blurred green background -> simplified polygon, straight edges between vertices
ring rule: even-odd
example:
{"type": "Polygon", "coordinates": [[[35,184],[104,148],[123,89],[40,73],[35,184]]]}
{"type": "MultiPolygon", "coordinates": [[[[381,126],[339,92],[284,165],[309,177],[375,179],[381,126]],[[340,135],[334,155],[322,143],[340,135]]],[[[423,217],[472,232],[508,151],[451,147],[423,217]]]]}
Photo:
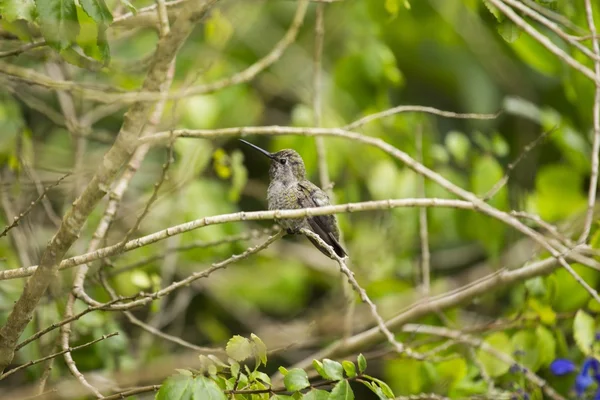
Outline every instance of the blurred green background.
{"type": "MultiPolygon", "coordinates": [[[[322,69],[323,127],[341,127],[363,116],[399,105],[421,105],[462,113],[504,113],[492,120],[454,119],[418,113],[400,113],[357,128],[357,133],[382,139],[417,158],[417,132],[423,132],[423,164],[465,189],[483,197],[508,171],[510,180],[489,202],[503,211],[523,209],[559,226],[566,235],[577,237],[581,230],[590,172],[594,84],[558,59],[480,0],[343,1],[326,4],[322,69]],[[513,167],[509,167],[540,134],[546,136],[513,167]]],[[[134,314],[145,321],[159,315],[157,326],[166,332],[202,346],[222,346],[232,335],[256,333],[272,349],[291,347],[276,354],[269,374],[279,365],[289,365],[343,335],[344,290],[338,268],[301,237],[287,237],[265,250],[134,314]]],[[[1,191],[16,213],[37,197],[34,180],[48,186],[68,171],[73,174],[49,193],[50,207],[61,217],[89,179],[120,128],[127,105],[115,106],[90,127],[71,127],[65,122],[56,93],[0,75],[0,139],[1,191]],[[77,137],[85,136],[84,162],[76,163],[77,137]]],[[[417,321],[462,329],[508,319],[517,323],[497,331],[476,332],[503,351],[525,351],[519,362],[549,379],[547,367],[556,356],[584,357],[574,342],[572,328],[574,312],[583,308],[595,315],[600,309],[566,272],[561,270],[417,321]]],[[[208,215],[265,209],[269,160],[230,139],[213,140],[181,139],[174,144],[174,163],[151,211],[136,234],[140,236],[208,215]]],[[[311,4],[298,37],[275,64],[248,83],[168,102],[158,130],[268,125],[313,126],[312,95],[315,4],[311,4]]],[[[289,0],[224,0],[200,23],[177,56],[174,90],[214,81],[244,69],[269,52],[289,27],[297,2],[289,0]]],[[[419,210],[409,208],[338,215],[353,271],[384,317],[391,317],[421,297],[419,210]]],[[[506,266],[514,268],[546,254],[501,222],[471,211],[431,207],[427,210],[433,294],[438,294],[506,266]]],[[[93,267],[105,269],[120,295],[154,290],[245,249],[272,224],[246,222],[209,226],[122,255],[93,267]],[[206,248],[167,252],[176,247],[253,232],[253,238],[206,248]]],[[[455,345],[440,353],[442,360],[414,361],[399,358],[382,345],[362,350],[370,361],[371,374],[385,379],[398,396],[432,392],[458,399],[488,392],[481,365],[502,390],[516,394],[519,387],[540,399],[538,391],[497,361],[455,345]]],[[[336,203],[418,197],[419,176],[378,149],[342,139],[326,138],[327,158],[336,203]]],[[[108,26],[107,35],[111,58],[107,66],[93,72],[46,45],[0,61],[46,73],[49,62],[60,67],[66,79],[134,90],[140,86],[158,38],[153,26],[108,26]]],[[[81,371],[131,371],[183,349],[141,331],[116,313],[94,312],[83,318],[73,327],[72,346],[118,330],[120,335],[73,354],[81,371]]],[[[130,186],[108,234],[107,245],[121,240],[149,199],[167,156],[163,148],[152,148],[130,186]]],[[[34,265],[56,228],[40,205],[17,228],[26,238],[28,259],[34,265]]],[[[303,156],[310,180],[319,183],[314,139],[305,137],[247,137],[250,141],[271,151],[292,147],[303,156]]],[[[3,51],[41,37],[36,18],[15,19],[0,7],[3,51]]],[[[98,44],[97,24],[77,7],[81,29],[75,40],[80,52],[96,62],[108,62],[98,44]]],[[[541,0],[534,3],[563,17],[581,29],[564,29],[581,36],[587,29],[582,1],[541,0]]],[[[22,338],[61,319],[61,303],[49,295],[22,338]]],[[[24,279],[0,282],[0,324],[23,289],[24,279]]],[[[0,269],[24,266],[10,236],[0,239],[0,269]]],[[[49,336],[19,352],[14,364],[41,357],[52,350],[56,337],[49,336]]],[[[94,212],[70,255],[83,253],[104,210],[104,202],[94,212]]],[[[43,371],[37,365],[1,383],[0,387],[32,384],[43,371]]],[[[535,22],[540,31],[587,66],[594,64],[535,22]]],[[[367,310],[357,303],[354,333],[373,325],[367,310]]],[[[425,351],[440,343],[415,334],[398,336],[425,351]]],[[[73,96],[78,119],[97,108],[98,104],[73,96]]],[[[110,299],[92,276],[87,282],[88,293],[101,302],[110,299]]],[[[454,198],[439,186],[426,181],[426,197],[454,198]]],[[[590,285],[597,285],[598,272],[575,266],[590,285]]],[[[62,362],[56,362],[50,382],[69,374],[62,362]]],[[[69,290],[74,271],[61,272],[62,294],[69,290]]],[[[106,1],[114,15],[127,10],[117,1],[106,1]]],[[[570,382],[549,381],[567,394],[570,382]]],[[[594,4],[596,24],[600,25],[600,6],[594,4]]],[[[139,10],[153,2],[131,1],[139,10]]],[[[3,205],[4,225],[13,217],[3,205]]],[[[598,237],[594,224],[591,245],[597,247],[598,237]]]]}

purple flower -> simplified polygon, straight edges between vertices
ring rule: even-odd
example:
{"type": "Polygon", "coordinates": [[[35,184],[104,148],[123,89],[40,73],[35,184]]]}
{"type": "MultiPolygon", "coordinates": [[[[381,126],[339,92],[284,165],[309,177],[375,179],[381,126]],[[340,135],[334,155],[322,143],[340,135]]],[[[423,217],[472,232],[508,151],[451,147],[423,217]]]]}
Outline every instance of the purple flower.
{"type": "Polygon", "coordinates": [[[553,374],[557,376],[561,376],[576,371],[576,366],[571,360],[559,358],[553,361],[550,366],[550,369],[553,374]]]}
{"type": "MultiPolygon", "coordinates": [[[[597,359],[593,358],[586,358],[584,362],[581,370],[579,374],[577,375],[575,385],[575,389],[578,396],[582,396],[586,389],[594,383],[594,380],[598,385],[600,382],[600,363],[597,359]],[[591,368],[593,377],[590,374],[590,370],[591,368]]],[[[598,390],[595,396],[595,399],[600,399],[600,390],[598,390]]]]}

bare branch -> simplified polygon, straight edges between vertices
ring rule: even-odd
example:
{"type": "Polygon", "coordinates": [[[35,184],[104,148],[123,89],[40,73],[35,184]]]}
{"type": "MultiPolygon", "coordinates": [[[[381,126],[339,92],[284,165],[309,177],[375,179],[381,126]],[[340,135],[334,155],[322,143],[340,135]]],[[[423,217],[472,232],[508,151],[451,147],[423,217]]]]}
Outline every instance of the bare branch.
{"type": "Polygon", "coordinates": [[[88,347],[98,342],[117,335],[120,333],[114,331],[113,333],[107,334],[99,338],[87,343],[58,352],[39,359],[30,361],[27,363],[19,366],[4,373],[0,377],[0,381],[16,372],[42,362],[50,359],[55,358],[68,352],[76,351],[86,347],[88,347]]]}
{"type": "Polygon", "coordinates": [[[0,234],[0,238],[6,235],[10,229],[16,227],[23,218],[28,215],[31,210],[45,197],[50,190],[57,186],[66,178],[71,175],[68,172],[52,184],[46,187],[40,195],[35,200],[31,202],[29,206],[17,216],[14,217],[13,221],[10,225],[6,226],[4,230],[0,234]]]}
{"type": "Polygon", "coordinates": [[[466,119],[483,119],[481,120],[496,119],[503,111],[499,111],[493,114],[462,113],[458,113],[440,110],[432,107],[422,106],[402,105],[404,106],[399,106],[380,112],[368,115],[353,122],[342,128],[345,130],[353,130],[374,121],[390,116],[401,113],[410,112],[417,112],[437,115],[449,118],[466,119]]]}
{"type": "MultiPolygon", "coordinates": [[[[130,251],[167,238],[167,237],[191,231],[205,226],[230,222],[254,220],[265,220],[299,218],[320,215],[324,215],[362,211],[390,209],[402,207],[448,207],[464,209],[474,209],[473,204],[465,201],[432,198],[428,199],[395,199],[356,203],[292,210],[279,210],[248,212],[241,212],[210,217],[206,217],[178,225],[129,241],[121,251],[130,251]]],[[[59,270],[70,268],[103,258],[118,254],[121,250],[118,245],[113,245],[81,255],[72,257],[64,260],[60,263],[59,270]]],[[[38,266],[0,271],[0,280],[16,279],[32,275],[37,270],[38,266]]]]}
{"type": "Polygon", "coordinates": [[[397,353],[401,354],[405,354],[412,358],[423,359],[423,355],[417,353],[397,341],[392,333],[387,327],[385,322],[378,312],[375,304],[371,301],[366,292],[358,283],[352,271],[347,266],[345,260],[338,256],[335,252],[332,247],[327,244],[315,233],[307,229],[303,228],[300,232],[318,242],[321,246],[329,251],[329,255],[338,263],[341,271],[347,278],[353,288],[360,297],[362,301],[370,307],[371,314],[376,321],[378,328],[388,341],[394,348],[397,353]]]}
{"type": "MultiPolygon", "coordinates": [[[[0,332],[0,372],[12,361],[17,340],[31,319],[34,310],[56,273],[61,259],[77,238],[87,218],[101,198],[107,193],[111,183],[123,164],[127,161],[138,145],[137,140],[153,108],[153,103],[138,103],[133,104],[125,116],[123,124],[115,143],[107,153],[91,181],[64,217],[61,226],[48,245],[41,258],[40,266],[27,282],[21,295],[0,332]]],[[[177,52],[193,28],[195,21],[203,15],[216,0],[207,0],[198,5],[194,2],[186,3],[179,15],[177,22],[169,35],[159,40],[153,61],[143,85],[144,90],[158,91],[166,78],[169,67],[177,52]]]]}
{"type": "Polygon", "coordinates": [[[590,232],[592,223],[597,190],[600,159],[600,65],[600,46],[594,19],[592,4],[590,0],[585,0],[585,8],[588,26],[592,37],[592,45],[594,53],[596,57],[594,64],[595,75],[597,79],[593,106],[592,110],[593,118],[593,139],[590,183],[588,197],[588,206],[583,231],[579,239],[580,244],[586,242],[590,232]]]}
{"type": "Polygon", "coordinates": [[[547,382],[529,369],[521,365],[509,355],[498,350],[482,340],[471,336],[459,331],[443,327],[418,324],[407,324],[402,327],[403,332],[421,333],[450,338],[455,341],[465,343],[476,348],[483,350],[504,363],[517,366],[523,373],[527,380],[528,380],[543,390],[548,397],[555,400],[566,400],[562,396],[555,391],[547,382]]]}

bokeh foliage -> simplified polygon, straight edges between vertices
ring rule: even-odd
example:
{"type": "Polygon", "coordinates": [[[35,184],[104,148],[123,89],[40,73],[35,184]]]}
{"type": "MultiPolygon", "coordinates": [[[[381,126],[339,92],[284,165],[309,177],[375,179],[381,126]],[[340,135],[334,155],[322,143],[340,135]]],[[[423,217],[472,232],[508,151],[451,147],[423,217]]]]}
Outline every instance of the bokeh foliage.
{"type": "MultiPolygon", "coordinates": [[[[509,181],[488,202],[502,211],[525,210],[559,226],[563,233],[575,239],[581,231],[590,173],[594,83],[565,65],[484,0],[346,0],[326,5],[323,68],[323,127],[341,127],[360,117],[402,104],[418,104],[457,112],[504,113],[492,120],[451,119],[416,113],[397,114],[358,128],[360,134],[381,138],[417,158],[416,131],[424,135],[423,163],[458,185],[482,197],[509,171],[509,181]],[[547,136],[510,169],[525,147],[545,132],[547,136]]],[[[256,332],[271,349],[293,344],[314,351],[343,335],[343,290],[336,269],[303,239],[287,238],[266,250],[184,290],[182,308],[171,297],[135,314],[147,321],[173,307],[178,312],[161,321],[163,330],[202,346],[223,346],[232,335],[256,332]]],[[[158,38],[154,24],[129,25],[112,21],[116,15],[154,4],[149,1],[0,0],[3,51],[41,40],[47,44],[1,61],[43,72],[45,63],[58,63],[68,79],[131,90],[139,88],[158,38]]],[[[541,375],[565,395],[572,388],[570,378],[554,378],[547,369],[556,356],[578,359],[599,354],[594,334],[599,306],[563,269],[487,295],[471,303],[416,321],[467,330],[474,326],[485,342],[541,375]]],[[[49,195],[52,208],[62,216],[116,137],[127,105],[113,110],[91,126],[69,126],[63,119],[56,94],[0,76],[0,164],[4,169],[1,189],[19,211],[37,196],[32,179],[49,185],[67,171],[73,174],[49,195]],[[86,137],[85,162],[76,168],[77,135],[86,137]]],[[[205,216],[264,209],[269,160],[242,149],[234,139],[175,141],[175,161],[156,203],[136,234],[142,235],[205,216]]],[[[160,127],[198,129],[261,125],[314,126],[312,100],[314,3],[295,42],[275,64],[248,83],[168,102],[160,127]]],[[[224,1],[201,23],[178,54],[173,89],[181,89],[227,77],[255,62],[273,47],[290,24],[297,2],[284,0],[224,1]]],[[[388,318],[418,298],[420,247],[418,208],[407,208],[338,216],[354,273],[388,318]]],[[[434,208],[427,210],[432,262],[432,292],[439,293],[465,283],[465,279],[505,267],[515,268],[548,255],[501,222],[471,211],[434,208]],[[527,254],[513,255],[516,247],[527,247],[527,254]]],[[[522,372],[490,355],[455,344],[427,361],[410,360],[372,348],[362,350],[374,359],[372,375],[384,378],[397,396],[433,392],[456,399],[489,393],[492,380],[498,392],[542,398],[541,391],[523,379],[522,372]]],[[[103,269],[121,296],[154,290],[247,248],[248,240],[169,253],[171,248],[269,228],[269,222],[211,225],[94,265],[95,271],[103,269]],[[165,254],[174,254],[175,268],[165,273],[165,254]]],[[[339,138],[326,139],[327,159],[336,203],[419,197],[419,176],[379,150],[339,138]]],[[[81,370],[132,371],[180,349],[144,333],[115,313],[93,312],[77,321],[72,344],[83,343],[116,330],[120,335],[73,354],[81,370]]],[[[163,148],[152,149],[130,186],[106,242],[115,243],[123,237],[151,195],[166,157],[163,148]]],[[[271,151],[293,147],[303,156],[310,179],[319,182],[314,139],[298,136],[249,139],[271,151]]],[[[56,228],[38,206],[22,226],[33,265],[56,228]]],[[[539,0],[534,3],[563,16],[585,32],[587,26],[582,1],[539,0]]],[[[63,306],[54,293],[45,301],[23,338],[60,319],[63,306]]],[[[0,282],[0,324],[23,289],[24,280],[0,282]]],[[[23,266],[11,239],[0,238],[0,269],[11,269],[23,266]]],[[[55,339],[48,337],[19,351],[16,364],[44,356],[51,350],[55,339]]],[[[95,210],[71,255],[82,253],[104,211],[103,205],[95,210]]],[[[441,344],[422,334],[399,334],[399,338],[425,352],[441,344]]],[[[35,365],[9,384],[25,385],[40,377],[43,368],[35,365]]],[[[542,27],[538,29],[590,68],[594,64],[542,27]]],[[[579,264],[573,267],[592,288],[598,284],[598,273],[579,264]]],[[[286,365],[306,353],[292,348],[279,354],[278,365],[286,365]]],[[[99,105],[74,96],[78,116],[84,116],[99,105]]],[[[434,183],[425,182],[427,197],[454,198],[434,183]]],[[[88,292],[101,302],[111,300],[101,286],[92,281],[88,292]]],[[[358,305],[355,332],[370,325],[368,314],[358,305]]],[[[59,291],[63,296],[72,283],[72,272],[63,272],[59,291]]],[[[62,363],[54,365],[52,381],[69,374],[62,363]]],[[[594,224],[590,245],[600,248],[600,232],[594,224]]],[[[594,5],[596,25],[600,25],[600,6],[594,5]]],[[[11,222],[3,212],[3,225],[11,222]]]]}

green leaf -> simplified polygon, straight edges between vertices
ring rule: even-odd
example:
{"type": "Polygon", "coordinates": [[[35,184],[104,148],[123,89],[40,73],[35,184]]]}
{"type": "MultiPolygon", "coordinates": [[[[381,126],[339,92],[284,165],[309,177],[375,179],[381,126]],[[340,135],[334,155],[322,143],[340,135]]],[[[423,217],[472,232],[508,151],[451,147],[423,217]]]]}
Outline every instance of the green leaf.
{"type": "Polygon", "coordinates": [[[329,396],[328,400],[354,400],[354,394],[349,384],[346,380],[342,380],[336,384],[332,390],[329,396]]]}
{"type": "Polygon", "coordinates": [[[105,3],[104,0],[80,0],[80,3],[86,13],[99,25],[108,25],[112,23],[113,19],[112,15],[105,3]]]}
{"type": "Polygon", "coordinates": [[[588,356],[591,353],[592,345],[594,341],[596,328],[594,319],[583,310],[579,310],[576,314],[574,321],[573,330],[574,339],[581,352],[588,356]]]}
{"type": "Polygon", "coordinates": [[[498,32],[503,38],[506,42],[511,43],[517,40],[521,36],[521,31],[517,25],[510,20],[507,19],[498,24],[497,28],[498,32]]]}
{"type": "Polygon", "coordinates": [[[280,373],[284,376],[286,376],[289,372],[285,367],[281,366],[280,365],[278,369],[280,373]]]}
{"type": "MultiPolygon", "coordinates": [[[[491,377],[497,377],[507,373],[510,367],[509,364],[497,359],[497,358],[481,349],[477,350],[477,358],[487,373],[491,377]]],[[[503,332],[498,332],[489,336],[485,339],[485,343],[497,350],[508,355],[512,354],[512,346],[509,338],[507,334],[503,332]]]]}
{"type": "Polygon", "coordinates": [[[314,389],[302,396],[302,400],[329,400],[330,396],[329,392],[322,390],[314,389]]]}
{"type": "Polygon", "coordinates": [[[318,372],[320,376],[326,379],[327,379],[325,371],[323,367],[323,363],[315,359],[314,359],[312,363],[314,368],[318,372]]]}
{"type": "Polygon", "coordinates": [[[20,19],[29,21],[33,21],[34,17],[34,13],[35,7],[33,0],[0,0],[0,14],[2,15],[2,19],[11,22],[20,19]]]}
{"type": "Polygon", "coordinates": [[[175,371],[179,374],[187,377],[191,377],[193,376],[192,372],[186,369],[175,369],[175,371]]]}
{"type": "Polygon", "coordinates": [[[358,355],[357,361],[359,370],[359,374],[363,374],[367,367],[367,363],[366,359],[362,353],[358,355]]]}
{"type": "Polygon", "coordinates": [[[538,340],[537,345],[539,349],[540,357],[540,367],[546,367],[550,365],[552,361],[556,358],[556,341],[554,337],[550,331],[546,327],[542,326],[538,326],[535,331],[535,334],[538,340]]]}
{"type": "Polygon", "coordinates": [[[388,398],[380,386],[378,386],[375,382],[363,381],[362,382],[363,384],[377,395],[380,400],[387,400],[388,398]]]}
{"type": "Polygon", "coordinates": [[[445,141],[446,147],[450,153],[458,163],[462,165],[466,162],[469,152],[471,145],[469,140],[466,135],[461,132],[455,131],[450,131],[446,136],[445,141]]]}
{"type": "Polygon", "coordinates": [[[253,346],[251,342],[246,338],[238,335],[234,335],[228,342],[226,346],[226,352],[228,356],[235,360],[239,362],[243,361],[253,355],[253,346]]]}
{"type": "Polygon", "coordinates": [[[342,360],[342,365],[345,372],[348,377],[352,378],[356,376],[356,367],[354,363],[350,361],[346,360],[344,360],[343,362],[342,360]]]}
{"type": "Polygon", "coordinates": [[[191,376],[176,375],[178,376],[169,377],[162,385],[156,396],[155,400],[180,400],[191,399],[191,387],[193,386],[194,380],[191,376]]]}
{"type": "Polygon", "coordinates": [[[522,330],[513,335],[511,339],[511,344],[516,355],[515,358],[527,368],[534,372],[538,370],[541,364],[541,359],[540,350],[538,346],[538,340],[535,334],[531,331],[522,330]]]}
{"type": "MultiPolygon", "coordinates": [[[[253,333],[251,333],[251,339],[254,343],[254,347],[255,355],[258,361],[259,365],[261,363],[266,366],[267,362],[267,348],[263,341],[256,335],[253,333]]],[[[234,170],[235,172],[235,167],[234,170]]],[[[244,170],[245,172],[245,167],[244,170]]]]}
{"type": "Polygon", "coordinates": [[[194,380],[193,393],[192,400],[227,400],[226,396],[223,392],[214,381],[208,378],[203,376],[199,376],[194,380]]]}
{"type": "Polygon", "coordinates": [[[343,369],[342,365],[338,362],[333,360],[327,359],[323,359],[323,368],[327,379],[336,380],[343,380],[343,369]]]}
{"type": "Polygon", "coordinates": [[[560,164],[546,165],[539,170],[536,176],[536,192],[532,199],[535,206],[541,218],[550,221],[568,218],[585,208],[586,204],[586,197],[582,194],[581,189],[583,182],[583,176],[575,169],[564,163],[560,164]]]}
{"type": "Polygon", "coordinates": [[[288,371],[288,374],[284,378],[284,384],[287,390],[292,391],[297,391],[306,388],[310,386],[310,382],[309,381],[308,376],[305,370],[299,368],[295,368],[288,371]]]}
{"type": "Polygon", "coordinates": [[[398,14],[400,6],[398,0],[385,0],[385,1],[384,5],[386,10],[392,17],[396,17],[398,14]]]}
{"type": "Polygon", "coordinates": [[[269,400],[295,400],[294,397],[287,395],[281,395],[277,394],[270,397],[269,400]]]}
{"type": "Polygon", "coordinates": [[[74,0],[35,0],[42,32],[48,44],[59,51],[66,49],[74,42],[79,30],[79,25],[76,8],[74,0]]]}

